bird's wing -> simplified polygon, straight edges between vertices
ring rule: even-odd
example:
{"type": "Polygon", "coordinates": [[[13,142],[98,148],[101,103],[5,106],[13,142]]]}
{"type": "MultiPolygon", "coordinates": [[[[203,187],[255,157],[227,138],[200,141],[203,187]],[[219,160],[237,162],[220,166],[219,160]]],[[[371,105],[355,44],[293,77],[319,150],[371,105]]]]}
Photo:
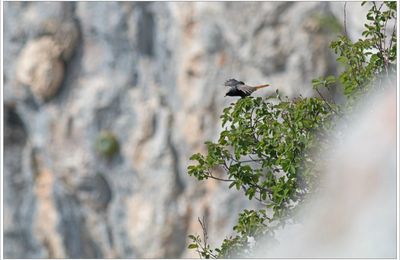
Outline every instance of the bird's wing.
{"type": "Polygon", "coordinates": [[[240,85],[245,85],[244,82],[236,80],[237,79],[230,79],[225,82],[225,86],[234,87],[240,85]]]}
{"type": "Polygon", "coordinates": [[[238,89],[247,95],[249,95],[255,91],[256,89],[257,88],[245,85],[241,85],[237,87],[238,89]]]}

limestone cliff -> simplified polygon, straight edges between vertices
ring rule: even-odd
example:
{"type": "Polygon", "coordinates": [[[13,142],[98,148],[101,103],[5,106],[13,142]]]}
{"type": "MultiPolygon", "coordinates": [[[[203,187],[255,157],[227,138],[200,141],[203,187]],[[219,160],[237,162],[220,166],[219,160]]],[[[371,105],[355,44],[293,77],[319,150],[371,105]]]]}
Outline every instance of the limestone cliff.
{"type": "Polygon", "coordinates": [[[242,197],[240,193],[212,180],[201,183],[188,176],[186,170],[191,153],[204,151],[203,141],[216,139],[220,130],[219,116],[224,106],[236,99],[224,97],[224,80],[234,77],[251,84],[271,83],[271,90],[260,91],[256,95],[267,95],[278,88],[288,96],[312,95],[311,80],[316,77],[336,73],[335,60],[327,45],[337,33],[330,23],[342,23],[342,4],[322,2],[174,2],[4,2],[4,256],[15,258],[106,258],[197,257],[187,249],[187,234],[200,233],[197,217],[207,216],[209,234],[213,245],[218,246],[225,235],[229,235],[241,209],[255,206],[242,197]],[[112,134],[118,143],[117,153],[109,158],[102,156],[96,148],[98,137],[104,130],[112,134]]]}

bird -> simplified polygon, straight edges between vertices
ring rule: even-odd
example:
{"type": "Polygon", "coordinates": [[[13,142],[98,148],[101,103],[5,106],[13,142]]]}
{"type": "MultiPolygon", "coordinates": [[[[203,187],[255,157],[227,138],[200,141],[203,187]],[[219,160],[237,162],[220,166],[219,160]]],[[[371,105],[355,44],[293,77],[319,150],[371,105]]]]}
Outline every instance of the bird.
{"type": "Polygon", "coordinates": [[[246,97],[250,95],[255,91],[258,89],[270,86],[269,84],[260,85],[254,86],[250,86],[246,85],[243,81],[239,81],[235,79],[230,79],[225,82],[225,86],[226,86],[230,87],[229,91],[224,95],[227,96],[239,96],[242,98],[246,97]]]}

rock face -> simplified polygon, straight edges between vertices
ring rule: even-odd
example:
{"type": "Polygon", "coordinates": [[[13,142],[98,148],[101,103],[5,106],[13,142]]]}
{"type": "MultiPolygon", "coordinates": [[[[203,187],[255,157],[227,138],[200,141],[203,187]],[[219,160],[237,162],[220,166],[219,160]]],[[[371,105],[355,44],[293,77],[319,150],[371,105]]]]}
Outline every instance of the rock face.
{"type": "Polygon", "coordinates": [[[16,67],[16,75],[18,80],[24,84],[30,86],[32,92],[39,100],[48,100],[56,94],[64,77],[64,63],[70,59],[77,43],[79,34],[75,24],[69,21],[46,20],[41,27],[44,33],[50,34],[29,41],[20,53],[16,67]]]}
{"type": "Polygon", "coordinates": [[[44,37],[31,41],[22,51],[17,66],[17,77],[20,82],[30,86],[33,94],[40,98],[46,99],[52,97],[57,91],[60,85],[64,75],[64,68],[63,64],[58,58],[61,52],[56,43],[49,37],[44,37]]]}
{"type": "Polygon", "coordinates": [[[216,246],[230,233],[239,211],[246,207],[258,207],[222,183],[211,181],[201,183],[188,176],[186,170],[191,153],[204,151],[203,141],[216,139],[220,130],[219,114],[235,98],[224,98],[223,81],[233,77],[251,84],[269,83],[274,87],[256,94],[267,95],[277,88],[288,95],[312,95],[310,82],[313,78],[336,73],[334,58],[326,46],[335,34],[321,23],[320,17],[334,17],[329,3],[305,2],[210,3],[114,2],[5,2],[4,7],[4,97],[5,101],[4,158],[4,257],[11,258],[129,258],[197,257],[195,253],[187,250],[187,235],[202,232],[196,218],[206,216],[211,244],[216,246]],[[96,141],[103,130],[111,133],[118,142],[118,153],[106,159],[95,151],[96,141]]]}

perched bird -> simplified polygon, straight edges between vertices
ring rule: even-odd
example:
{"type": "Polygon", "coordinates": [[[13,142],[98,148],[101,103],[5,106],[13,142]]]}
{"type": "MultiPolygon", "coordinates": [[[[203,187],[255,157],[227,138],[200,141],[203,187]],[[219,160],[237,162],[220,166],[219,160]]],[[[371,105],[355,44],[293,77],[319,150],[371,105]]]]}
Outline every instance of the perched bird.
{"type": "Polygon", "coordinates": [[[239,96],[243,98],[250,95],[255,91],[258,89],[266,87],[271,85],[267,84],[254,86],[249,86],[244,83],[244,82],[233,79],[230,79],[225,82],[225,86],[231,87],[230,88],[228,92],[227,92],[225,96],[239,96]]]}

